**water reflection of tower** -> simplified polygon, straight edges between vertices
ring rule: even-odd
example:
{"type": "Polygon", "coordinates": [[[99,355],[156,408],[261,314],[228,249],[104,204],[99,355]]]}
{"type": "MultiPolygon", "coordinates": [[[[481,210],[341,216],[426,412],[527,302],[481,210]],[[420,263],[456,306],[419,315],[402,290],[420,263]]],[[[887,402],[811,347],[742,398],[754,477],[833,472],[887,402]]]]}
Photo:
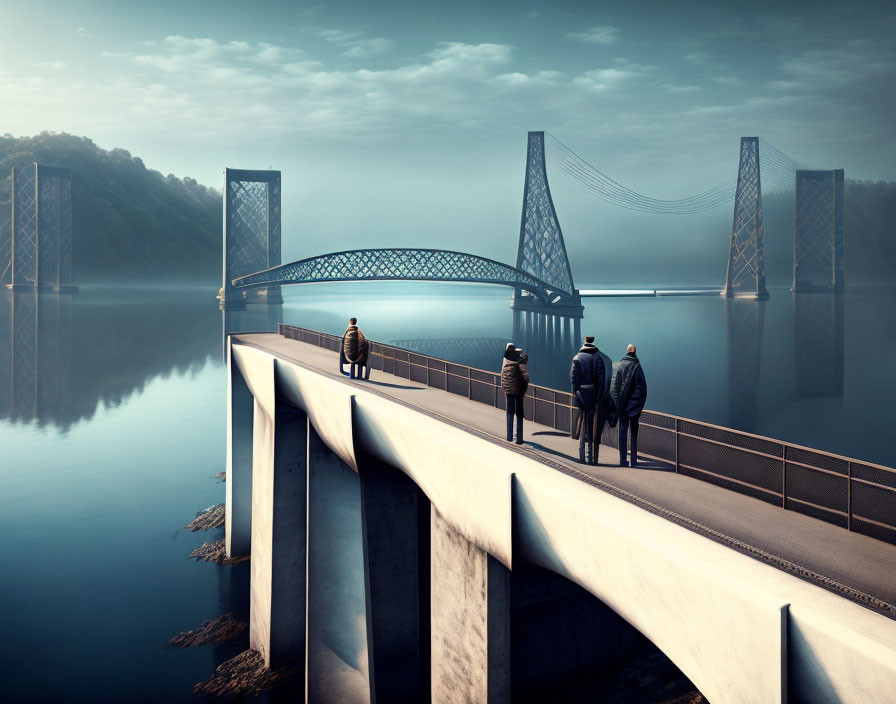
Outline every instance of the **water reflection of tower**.
{"type": "Polygon", "coordinates": [[[579,341],[572,336],[580,319],[560,316],[513,311],[514,322],[512,339],[494,337],[393,340],[391,344],[421,354],[496,372],[500,370],[506,342],[512,341],[529,355],[528,369],[532,383],[566,391],[569,385],[569,370],[572,358],[579,347],[579,341]]]}
{"type": "Polygon", "coordinates": [[[756,428],[762,342],[766,302],[731,298],[725,300],[727,333],[729,401],[729,425],[734,428],[745,430],[752,430],[756,428]]]}
{"type": "Polygon", "coordinates": [[[844,299],[841,293],[794,293],[793,298],[794,371],[798,398],[821,397],[842,398],[844,385],[844,299]]]}
{"type": "Polygon", "coordinates": [[[6,334],[0,335],[0,381],[0,413],[13,419],[25,421],[42,418],[49,414],[65,413],[72,404],[71,382],[72,302],[70,297],[51,294],[17,293],[0,298],[0,326],[6,334]]]}
{"type": "Polygon", "coordinates": [[[567,316],[529,311],[513,310],[514,342],[529,354],[529,370],[533,383],[566,391],[569,386],[569,369],[572,358],[579,347],[581,340],[580,317],[567,316]]]}

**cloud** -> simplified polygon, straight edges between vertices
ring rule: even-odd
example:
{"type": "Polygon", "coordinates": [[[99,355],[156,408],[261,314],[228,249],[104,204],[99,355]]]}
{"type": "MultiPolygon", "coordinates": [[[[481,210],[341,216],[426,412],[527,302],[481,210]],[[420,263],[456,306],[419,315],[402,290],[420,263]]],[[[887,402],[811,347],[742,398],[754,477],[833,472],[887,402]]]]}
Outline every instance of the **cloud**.
{"type": "Polygon", "coordinates": [[[568,37],[576,41],[586,43],[608,45],[616,42],[619,30],[615,27],[609,26],[595,26],[583,32],[572,32],[567,34],[568,37]]]}
{"type": "Polygon", "coordinates": [[[663,84],[664,91],[669,94],[679,94],[692,93],[700,90],[700,87],[695,85],[685,85],[663,84]]]}
{"type": "Polygon", "coordinates": [[[320,29],[316,31],[318,36],[328,42],[334,43],[344,49],[341,55],[352,58],[364,58],[389,52],[394,44],[392,40],[381,37],[366,37],[363,33],[358,31],[348,32],[337,29],[320,29]]]}

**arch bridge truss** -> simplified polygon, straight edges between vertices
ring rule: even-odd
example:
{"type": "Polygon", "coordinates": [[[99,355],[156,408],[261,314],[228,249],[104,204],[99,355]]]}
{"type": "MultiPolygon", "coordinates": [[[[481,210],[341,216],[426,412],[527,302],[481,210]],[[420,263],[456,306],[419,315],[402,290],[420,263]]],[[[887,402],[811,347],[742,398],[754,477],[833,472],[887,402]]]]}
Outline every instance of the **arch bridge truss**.
{"type": "Polygon", "coordinates": [[[233,286],[242,290],[279,285],[356,281],[432,281],[478,283],[508,286],[533,295],[542,303],[549,306],[567,305],[578,297],[576,291],[561,290],[518,268],[487,258],[467,253],[446,250],[413,248],[385,248],[352,250],[320,255],[271,268],[233,280],[233,286]]]}

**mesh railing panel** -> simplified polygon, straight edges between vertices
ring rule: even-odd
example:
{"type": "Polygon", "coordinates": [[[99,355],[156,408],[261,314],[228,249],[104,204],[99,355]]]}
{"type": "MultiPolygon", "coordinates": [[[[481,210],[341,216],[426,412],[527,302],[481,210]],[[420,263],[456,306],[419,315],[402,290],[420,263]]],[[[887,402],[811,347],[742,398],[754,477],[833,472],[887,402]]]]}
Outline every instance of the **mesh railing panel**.
{"type": "Polygon", "coordinates": [[[788,446],[787,451],[787,460],[824,469],[846,476],[848,473],[848,461],[845,459],[806,449],[788,446]]]}
{"type": "Polygon", "coordinates": [[[692,435],[712,441],[729,445],[735,447],[775,456],[782,457],[782,443],[769,439],[745,434],[711,425],[701,423],[686,419],[679,419],[679,432],[688,435],[692,435]]]}
{"type": "Polygon", "coordinates": [[[426,367],[414,364],[410,364],[410,380],[420,383],[428,385],[430,380],[428,376],[426,367]]]}
{"type": "Polygon", "coordinates": [[[848,484],[842,476],[829,474],[788,463],[786,473],[786,507],[790,507],[790,502],[795,501],[814,504],[822,509],[827,509],[831,516],[836,515],[832,512],[840,512],[844,514],[848,511],[848,484]]]}
{"type": "Polygon", "coordinates": [[[672,417],[659,414],[654,412],[644,411],[641,416],[640,421],[641,426],[650,425],[673,431],[675,430],[675,419],[672,417]]]}
{"type": "Polygon", "coordinates": [[[429,386],[442,390],[447,390],[447,375],[444,371],[440,371],[435,369],[430,369],[429,374],[429,386]]]}
{"type": "Polygon", "coordinates": [[[669,462],[675,462],[675,436],[674,429],[671,431],[666,429],[644,424],[642,415],[642,421],[639,427],[638,444],[639,453],[650,455],[669,462]]]}
{"type": "Polygon", "coordinates": [[[884,469],[853,461],[852,464],[852,478],[871,482],[885,486],[896,490],[896,471],[884,469]]]}
{"type": "Polygon", "coordinates": [[[688,466],[717,474],[725,478],[745,483],[764,490],[777,493],[780,497],[782,486],[782,461],[751,453],[732,446],[704,442],[697,438],[686,436],[679,436],[679,464],[688,466]]]}
{"type": "Polygon", "coordinates": [[[713,484],[722,488],[757,499],[770,504],[780,506],[782,501],[778,495],[747,485],[741,484],[718,475],[702,471],[682,465],[679,469],[680,474],[713,484]]]}
{"type": "Polygon", "coordinates": [[[851,500],[853,523],[858,519],[867,522],[881,523],[896,528],[896,492],[876,486],[853,481],[851,492],[851,500]]]}
{"type": "MultiPolygon", "coordinates": [[[[645,411],[640,418],[639,452],[674,464],[676,459],[676,434],[678,439],[678,473],[779,506],[888,542],[896,544],[896,470],[891,469],[720,427],[653,411],[645,411]]],[[[475,368],[413,353],[371,341],[371,368],[424,384],[503,410],[506,406],[499,373],[475,368]]],[[[570,432],[579,411],[571,405],[572,394],[531,384],[524,400],[524,417],[563,432],[570,432]]],[[[281,324],[279,330],[282,336],[335,351],[339,350],[341,337],[281,324]]],[[[618,448],[618,429],[604,425],[601,442],[605,447],[618,448]]]]}

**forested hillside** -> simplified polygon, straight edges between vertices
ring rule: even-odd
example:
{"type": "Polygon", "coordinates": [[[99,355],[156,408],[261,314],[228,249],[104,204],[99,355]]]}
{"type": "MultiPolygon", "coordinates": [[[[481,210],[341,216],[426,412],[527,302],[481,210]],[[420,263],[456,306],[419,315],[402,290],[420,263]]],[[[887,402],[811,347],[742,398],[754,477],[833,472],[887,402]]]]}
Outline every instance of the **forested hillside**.
{"type": "MultiPolygon", "coordinates": [[[[46,132],[31,138],[0,137],[0,228],[8,228],[10,208],[10,167],[39,163],[72,168],[72,190],[74,261],[73,274],[76,282],[107,281],[166,281],[219,282],[221,263],[221,194],[188,178],[182,179],[147,169],[141,160],[123,149],[101,150],[88,138],[46,132]]],[[[846,282],[875,281],[896,281],[896,182],[846,181],[846,282]]],[[[787,282],[792,277],[793,251],[793,192],[763,195],[767,268],[770,281],[787,282]]]]}
{"type": "Polygon", "coordinates": [[[171,279],[181,281],[212,282],[220,279],[221,257],[221,194],[188,178],[181,179],[146,168],[142,160],[123,149],[102,150],[86,137],[44,132],[34,137],[14,138],[9,136],[0,138],[0,227],[9,228],[11,166],[26,167],[35,162],[72,168],[73,277],[76,282],[105,281],[153,281],[171,279]]]}

